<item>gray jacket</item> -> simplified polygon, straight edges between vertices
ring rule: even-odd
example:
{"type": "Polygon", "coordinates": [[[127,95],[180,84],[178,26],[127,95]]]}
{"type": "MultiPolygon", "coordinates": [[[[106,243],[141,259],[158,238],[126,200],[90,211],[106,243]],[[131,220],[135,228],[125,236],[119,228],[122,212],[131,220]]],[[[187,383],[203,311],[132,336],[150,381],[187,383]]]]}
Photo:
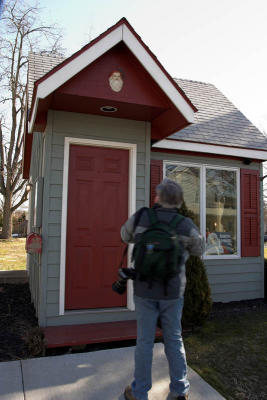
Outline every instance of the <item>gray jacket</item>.
{"type": "MultiPolygon", "coordinates": [[[[176,231],[184,247],[183,260],[179,274],[169,280],[167,288],[167,296],[165,293],[163,283],[154,280],[152,286],[148,284],[148,282],[137,279],[134,282],[134,294],[140,297],[158,299],[174,299],[176,298],[183,297],[186,283],[185,264],[190,254],[191,255],[202,256],[204,249],[204,239],[200,234],[198,229],[190,218],[185,218],[176,225],[176,231]]],[[[134,244],[139,234],[143,233],[150,225],[149,217],[145,209],[144,209],[137,224],[135,224],[137,212],[132,215],[121,228],[121,237],[124,242],[134,244]]],[[[158,220],[161,222],[170,223],[177,212],[177,208],[165,208],[158,206],[154,206],[158,220]]]]}

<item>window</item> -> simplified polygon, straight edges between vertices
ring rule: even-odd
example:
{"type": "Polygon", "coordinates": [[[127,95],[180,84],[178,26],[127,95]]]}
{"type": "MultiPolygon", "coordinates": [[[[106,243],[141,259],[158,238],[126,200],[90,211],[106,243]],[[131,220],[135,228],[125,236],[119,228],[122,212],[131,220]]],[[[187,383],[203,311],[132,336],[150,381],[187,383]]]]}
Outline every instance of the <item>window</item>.
{"type": "Polygon", "coordinates": [[[178,164],[166,164],[166,176],[180,184],[182,186],[184,193],[184,199],[188,209],[194,214],[193,220],[196,225],[200,228],[200,167],[193,166],[189,166],[178,164]]]}
{"type": "Polygon", "coordinates": [[[187,208],[194,214],[193,218],[194,222],[199,228],[206,240],[206,245],[205,258],[231,258],[240,256],[240,214],[239,209],[240,205],[239,196],[239,168],[232,168],[171,162],[164,162],[164,175],[169,178],[179,183],[183,188],[184,194],[184,198],[187,208]]]}

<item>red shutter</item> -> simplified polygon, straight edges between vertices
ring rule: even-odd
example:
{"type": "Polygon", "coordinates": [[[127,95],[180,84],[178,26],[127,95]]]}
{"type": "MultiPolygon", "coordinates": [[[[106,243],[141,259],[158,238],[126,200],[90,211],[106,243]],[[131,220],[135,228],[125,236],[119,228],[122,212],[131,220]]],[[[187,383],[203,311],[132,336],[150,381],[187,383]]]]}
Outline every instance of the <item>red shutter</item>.
{"type": "Polygon", "coordinates": [[[151,160],[151,166],[150,185],[150,205],[151,207],[154,203],[154,199],[156,195],[156,186],[162,181],[163,177],[163,161],[159,160],[151,160]]]}
{"type": "Polygon", "coordinates": [[[259,172],[254,170],[241,169],[241,240],[241,253],[242,257],[253,257],[260,256],[260,210],[259,199],[260,195],[259,178],[259,172]]]}

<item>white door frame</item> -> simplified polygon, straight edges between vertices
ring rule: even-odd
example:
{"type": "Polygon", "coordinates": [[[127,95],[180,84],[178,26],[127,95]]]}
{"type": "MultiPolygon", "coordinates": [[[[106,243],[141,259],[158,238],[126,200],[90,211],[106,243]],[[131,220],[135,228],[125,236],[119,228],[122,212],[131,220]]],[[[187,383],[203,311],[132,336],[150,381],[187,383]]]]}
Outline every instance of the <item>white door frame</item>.
{"type": "MultiPolygon", "coordinates": [[[[63,180],[62,197],[61,237],[60,271],[59,311],[59,315],[65,315],[65,287],[66,265],[66,246],[67,224],[67,212],[68,186],[69,164],[69,152],[71,144],[99,147],[106,147],[120,149],[129,150],[129,175],[128,198],[128,216],[132,215],[136,209],[136,161],[137,145],[130,143],[114,142],[90,139],[85,139],[69,137],[65,137],[64,148],[63,180]]],[[[128,286],[127,295],[127,310],[134,310],[133,289],[132,281],[130,281],[128,286]]],[[[104,311],[117,311],[118,309],[114,307],[114,309],[99,309],[99,312],[104,311]]],[[[128,265],[130,260],[130,254],[128,254],[128,265]]],[[[82,310],[85,312],[92,311],[90,310],[82,310]]],[[[92,310],[95,314],[96,309],[92,310]]]]}

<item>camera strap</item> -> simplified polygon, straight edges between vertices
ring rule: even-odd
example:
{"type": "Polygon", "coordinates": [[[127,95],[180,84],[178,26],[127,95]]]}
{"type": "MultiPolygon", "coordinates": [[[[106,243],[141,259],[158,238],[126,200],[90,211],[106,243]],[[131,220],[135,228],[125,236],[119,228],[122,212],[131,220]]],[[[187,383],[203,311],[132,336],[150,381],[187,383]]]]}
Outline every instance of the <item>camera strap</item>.
{"type": "Polygon", "coordinates": [[[128,250],[128,244],[124,249],[123,253],[119,267],[119,269],[123,267],[124,260],[126,257],[128,250]]]}

